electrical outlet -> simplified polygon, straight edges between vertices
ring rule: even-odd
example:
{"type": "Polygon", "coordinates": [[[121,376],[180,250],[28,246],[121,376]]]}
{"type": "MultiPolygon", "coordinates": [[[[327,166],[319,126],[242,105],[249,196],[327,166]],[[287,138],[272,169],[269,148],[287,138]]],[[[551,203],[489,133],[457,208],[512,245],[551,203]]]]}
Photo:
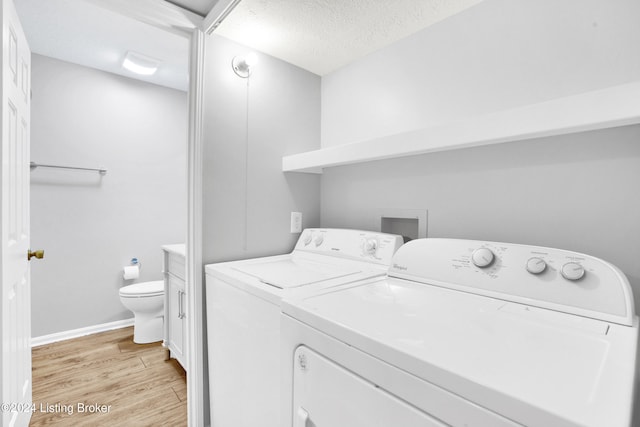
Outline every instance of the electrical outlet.
{"type": "Polygon", "coordinates": [[[293,233],[300,233],[302,230],[302,213],[300,212],[291,212],[290,228],[290,232],[293,233]]]}

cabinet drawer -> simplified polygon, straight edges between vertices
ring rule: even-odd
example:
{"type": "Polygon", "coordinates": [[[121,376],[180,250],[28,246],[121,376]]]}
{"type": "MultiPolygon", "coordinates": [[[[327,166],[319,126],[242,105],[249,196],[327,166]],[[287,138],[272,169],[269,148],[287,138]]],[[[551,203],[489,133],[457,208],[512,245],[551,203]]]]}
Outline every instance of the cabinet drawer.
{"type": "Polygon", "coordinates": [[[168,253],[168,272],[175,276],[184,280],[186,276],[185,271],[185,257],[183,256],[172,253],[168,253]]]}

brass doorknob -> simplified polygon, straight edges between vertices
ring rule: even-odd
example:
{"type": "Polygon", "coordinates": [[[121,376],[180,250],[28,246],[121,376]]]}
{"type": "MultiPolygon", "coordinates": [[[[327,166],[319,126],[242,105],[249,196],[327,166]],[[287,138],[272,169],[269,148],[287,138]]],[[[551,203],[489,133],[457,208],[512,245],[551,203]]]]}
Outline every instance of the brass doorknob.
{"type": "Polygon", "coordinates": [[[38,250],[34,251],[28,250],[28,254],[27,255],[29,262],[33,256],[34,257],[38,259],[42,259],[44,256],[44,250],[38,250]]]}

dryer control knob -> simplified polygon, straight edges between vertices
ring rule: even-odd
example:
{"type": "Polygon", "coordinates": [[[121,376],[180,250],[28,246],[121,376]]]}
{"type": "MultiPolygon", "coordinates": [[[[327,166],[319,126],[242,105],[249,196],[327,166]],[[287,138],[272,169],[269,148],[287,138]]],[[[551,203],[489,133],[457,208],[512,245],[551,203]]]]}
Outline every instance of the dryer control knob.
{"type": "Polygon", "coordinates": [[[369,255],[375,254],[377,250],[378,244],[376,240],[374,239],[367,239],[364,243],[364,252],[369,255]]]}
{"type": "Polygon", "coordinates": [[[320,234],[316,235],[314,240],[316,247],[321,245],[323,242],[324,237],[322,233],[318,233],[320,234]]]}
{"type": "Polygon", "coordinates": [[[545,270],[547,266],[546,262],[541,258],[539,257],[531,257],[533,258],[529,258],[526,264],[526,269],[529,273],[534,274],[539,274],[545,271],[545,270]]]}
{"type": "Polygon", "coordinates": [[[312,233],[310,232],[307,233],[306,232],[303,238],[303,242],[305,246],[306,246],[311,243],[312,239],[312,233]]]}
{"type": "Polygon", "coordinates": [[[478,267],[483,268],[490,266],[493,262],[495,257],[492,251],[486,247],[482,247],[474,251],[471,258],[474,265],[478,267]]]}
{"type": "Polygon", "coordinates": [[[576,262],[568,262],[563,265],[560,271],[563,277],[568,280],[575,281],[580,279],[584,276],[585,272],[584,267],[580,264],[576,262]]]}

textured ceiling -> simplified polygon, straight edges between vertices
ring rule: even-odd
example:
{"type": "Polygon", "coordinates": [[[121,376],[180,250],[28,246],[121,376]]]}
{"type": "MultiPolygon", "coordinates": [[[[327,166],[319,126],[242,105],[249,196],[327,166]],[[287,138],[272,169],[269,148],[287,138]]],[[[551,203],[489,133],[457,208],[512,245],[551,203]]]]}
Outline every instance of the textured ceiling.
{"type": "Polygon", "coordinates": [[[239,43],[289,62],[319,75],[324,75],[372,52],[481,2],[481,0],[271,0],[243,0],[217,29],[216,33],[239,43]]]}
{"type": "MultiPolygon", "coordinates": [[[[242,0],[215,32],[220,35],[318,74],[323,75],[480,2],[480,0],[242,0]]],[[[121,3],[108,0],[14,0],[32,49],[35,53],[185,91],[188,85],[188,42],[185,38],[115,12],[121,3]],[[159,70],[154,76],[137,76],[120,67],[124,56],[129,49],[163,61],[159,70]]],[[[168,3],[178,4],[204,16],[218,0],[169,0],[168,3]]]]}

